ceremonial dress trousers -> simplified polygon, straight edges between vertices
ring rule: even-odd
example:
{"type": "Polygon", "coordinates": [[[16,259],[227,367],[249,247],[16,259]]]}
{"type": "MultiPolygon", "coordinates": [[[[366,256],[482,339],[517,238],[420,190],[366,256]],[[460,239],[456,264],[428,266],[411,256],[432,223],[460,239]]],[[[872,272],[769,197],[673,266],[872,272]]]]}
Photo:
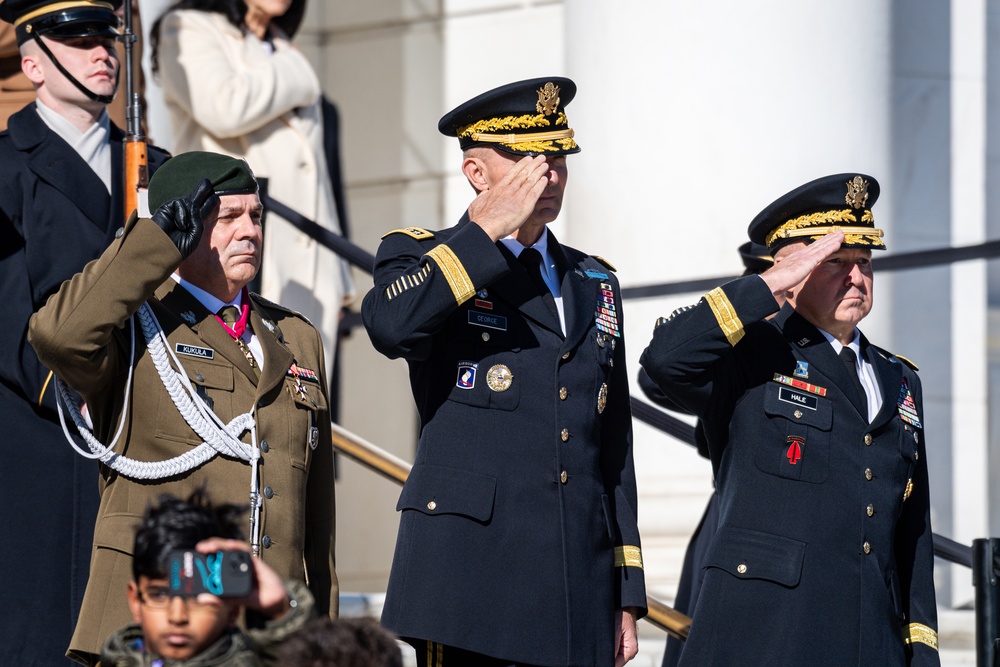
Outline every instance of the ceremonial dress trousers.
{"type": "MultiPolygon", "coordinates": [[[[0,524],[11,547],[0,551],[0,571],[7,573],[0,591],[0,608],[26,610],[23,614],[10,614],[0,626],[0,664],[52,664],[39,656],[60,656],[68,644],[86,585],[94,519],[98,506],[97,465],[75,454],[59,426],[52,381],[26,339],[30,315],[67,279],[104,251],[124,223],[122,192],[122,133],[111,125],[112,193],[79,154],[41,120],[33,103],[11,117],[8,130],[0,133],[0,298],[4,311],[0,337],[0,427],[3,431],[0,483],[5,499],[0,505],[0,524]]],[[[153,171],[166,158],[160,151],[149,149],[149,166],[153,171]]]]}
{"type": "Polygon", "coordinates": [[[909,363],[861,339],[862,354],[875,370],[883,405],[873,420],[847,369],[823,334],[787,305],[770,321],[763,320],[779,308],[762,279],[753,275],[727,284],[706,295],[695,307],[678,311],[655,329],[652,341],[641,357],[642,367],[667,395],[702,419],[715,473],[720,504],[719,529],[705,556],[705,576],[680,664],[702,667],[747,664],[758,666],[938,665],[932,543],[920,380],[909,363]]]}
{"type": "Polygon", "coordinates": [[[610,665],[614,656],[614,609],[630,606],[646,609],[636,517],[636,494],[631,442],[631,424],[619,285],[610,269],[596,259],[558,243],[549,232],[548,248],[559,269],[566,324],[565,335],[549,295],[543,295],[513,254],[465,217],[457,226],[436,233],[413,227],[386,235],[378,251],[373,286],[363,303],[364,321],[375,347],[388,357],[406,359],[420,420],[420,436],[415,463],[399,499],[400,526],[382,619],[383,625],[400,636],[440,643],[499,658],[536,665],[610,665]]]}
{"type": "MultiPolygon", "coordinates": [[[[130,360],[130,316],[148,300],[188,378],[224,423],[253,409],[260,455],[259,487],[262,498],[261,557],[283,577],[307,581],[321,612],[337,613],[338,592],[334,564],[334,472],[322,343],[318,331],[300,315],[252,295],[249,323],[264,353],[260,379],[237,343],[199,301],[169,277],[181,258],[170,239],[149,219],[132,219],[121,237],[103,255],[65,285],[32,319],[29,337],[40,358],[87,400],[99,440],[109,444],[121,420],[130,360]]],[[[134,531],[148,505],[165,493],[183,497],[203,484],[215,503],[248,503],[251,486],[251,467],[245,462],[217,455],[202,466],[164,479],[135,481],[101,466],[101,502],[95,533],[90,579],[72,646],[73,652],[99,654],[104,639],[131,620],[124,593],[130,578],[134,531]]],[[[163,461],[179,456],[201,443],[164,388],[137,323],[136,352],[130,402],[124,408],[124,429],[114,451],[141,461],[163,461]]]]}

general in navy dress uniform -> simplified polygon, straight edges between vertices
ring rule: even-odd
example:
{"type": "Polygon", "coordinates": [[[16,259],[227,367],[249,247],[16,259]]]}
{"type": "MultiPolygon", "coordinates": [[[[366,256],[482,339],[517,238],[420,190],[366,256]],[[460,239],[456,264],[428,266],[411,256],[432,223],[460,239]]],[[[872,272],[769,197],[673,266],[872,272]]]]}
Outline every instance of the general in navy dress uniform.
{"type": "Polygon", "coordinates": [[[419,664],[486,665],[621,665],[636,653],[635,619],[646,611],[637,516],[630,413],[619,284],[609,263],[559,243],[545,225],[559,214],[567,175],[566,156],[579,151],[564,111],[577,89],[570,79],[553,77],[521,81],[486,92],[446,114],[439,123],[441,133],[458,137],[464,153],[462,171],[478,194],[458,225],[438,232],[412,227],[386,233],[377,254],[373,289],[365,296],[362,313],[374,346],[389,357],[406,359],[420,419],[420,437],[414,466],[399,498],[400,526],[382,619],[383,625],[415,645],[419,664]]]}
{"type": "MultiPolygon", "coordinates": [[[[122,133],[109,119],[105,107],[115,94],[120,68],[115,52],[118,21],[113,8],[122,3],[89,0],[6,0],[0,4],[0,19],[10,26],[20,51],[17,59],[32,87],[31,102],[11,116],[8,129],[0,134],[0,302],[4,306],[0,337],[0,422],[4,431],[0,484],[6,498],[0,505],[0,525],[10,548],[0,550],[0,572],[6,573],[0,591],[0,608],[25,612],[8,614],[0,625],[0,665],[68,665],[64,656],[86,587],[94,522],[98,508],[97,465],[75,454],[61,431],[49,369],[41,364],[26,339],[29,318],[62,283],[105,250],[124,223],[122,133]]],[[[151,147],[147,155],[153,172],[167,156],[151,147]]]]}
{"type": "Polygon", "coordinates": [[[134,530],[147,506],[166,493],[184,497],[203,485],[220,502],[251,503],[250,542],[256,552],[284,578],[307,582],[321,613],[337,613],[338,591],[334,563],[334,471],[323,348],[319,332],[303,316],[247,292],[246,286],[260,267],[262,240],[257,182],[245,161],[212,153],[188,153],[169,159],[150,181],[149,204],[156,211],[150,219],[133,217],[107,251],[61,287],[31,319],[28,338],[41,360],[87,400],[98,442],[91,448],[114,447],[101,456],[101,502],[95,530],[90,577],[70,650],[74,659],[93,664],[108,636],[132,619],[124,593],[131,577],[134,530]]]}
{"type": "Polygon", "coordinates": [[[873,293],[872,251],[884,248],[881,229],[875,228],[872,210],[880,188],[871,176],[850,173],[825,177],[799,187],[768,206],[750,223],[750,238],[769,247],[776,265],[759,276],[742,277],[708,293],[693,307],[676,311],[657,327],[640,363],[665,394],[702,419],[721,501],[719,525],[704,562],[706,572],[680,665],[868,666],[939,665],[922,388],[913,363],[869,342],[856,326],[871,310],[873,293]]]}

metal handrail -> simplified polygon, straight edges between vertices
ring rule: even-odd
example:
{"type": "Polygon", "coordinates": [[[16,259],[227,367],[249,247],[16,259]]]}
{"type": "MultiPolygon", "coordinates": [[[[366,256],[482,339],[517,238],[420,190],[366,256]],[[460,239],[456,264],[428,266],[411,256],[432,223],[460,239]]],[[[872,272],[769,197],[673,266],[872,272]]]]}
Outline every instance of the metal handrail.
{"type": "MultiPolygon", "coordinates": [[[[405,482],[412,466],[408,463],[336,424],[332,424],[332,439],[334,450],[389,480],[401,484],[405,482]]],[[[680,639],[686,639],[691,623],[691,618],[661,602],[647,595],[647,614],[644,618],[653,625],[680,639]]]]}

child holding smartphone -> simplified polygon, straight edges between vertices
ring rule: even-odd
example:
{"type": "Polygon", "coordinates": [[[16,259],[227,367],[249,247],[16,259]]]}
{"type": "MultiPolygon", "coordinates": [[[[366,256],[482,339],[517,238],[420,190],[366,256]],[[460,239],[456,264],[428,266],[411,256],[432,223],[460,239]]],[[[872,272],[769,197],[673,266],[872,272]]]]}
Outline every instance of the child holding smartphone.
{"type": "Polygon", "coordinates": [[[126,590],[129,606],[135,622],[114,633],[104,645],[101,664],[119,667],[159,667],[165,663],[180,667],[208,667],[214,665],[242,667],[275,665],[277,650],[286,639],[307,624],[314,614],[313,598],[303,583],[281,580],[274,570],[257,557],[249,556],[251,583],[249,594],[243,597],[216,596],[205,592],[191,597],[171,588],[171,553],[186,549],[210,556],[209,561],[220,557],[218,552],[237,551],[250,552],[238,526],[246,508],[228,504],[214,506],[203,490],[197,490],[184,500],[168,495],[162,496],[158,504],[147,509],[136,533],[133,560],[133,579],[126,590]],[[247,630],[238,627],[237,622],[245,609],[247,630]]]}

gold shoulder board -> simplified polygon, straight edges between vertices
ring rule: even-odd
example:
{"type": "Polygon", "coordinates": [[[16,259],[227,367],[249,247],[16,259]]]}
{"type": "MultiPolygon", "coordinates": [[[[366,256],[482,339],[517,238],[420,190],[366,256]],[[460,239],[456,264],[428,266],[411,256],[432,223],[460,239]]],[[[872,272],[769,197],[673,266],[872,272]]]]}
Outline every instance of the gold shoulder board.
{"type": "Polygon", "coordinates": [[[593,255],[591,256],[604,266],[613,272],[617,271],[616,267],[609,262],[605,259],[599,256],[593,255]]]}
{"type": "Polygon", "coordinates": [[[430,231],[419,227],[409,227],[392,230],[383,235],[380,239],[384,239],[393,234],[403,234],[419,240],[425,240],[434,238],[434,234],[430,231]]]}
{"type": "Polygon", "coordinates": [[[919,367],[911,360],[901,355],[896,354],[895,357],[903,362],[913,370],[915,371],[919,371],[919,367]]]}

